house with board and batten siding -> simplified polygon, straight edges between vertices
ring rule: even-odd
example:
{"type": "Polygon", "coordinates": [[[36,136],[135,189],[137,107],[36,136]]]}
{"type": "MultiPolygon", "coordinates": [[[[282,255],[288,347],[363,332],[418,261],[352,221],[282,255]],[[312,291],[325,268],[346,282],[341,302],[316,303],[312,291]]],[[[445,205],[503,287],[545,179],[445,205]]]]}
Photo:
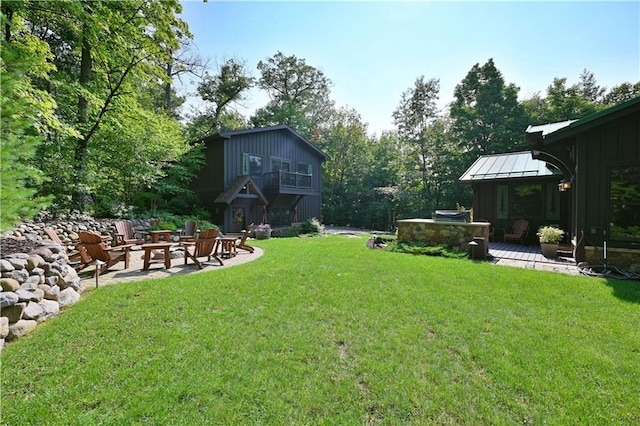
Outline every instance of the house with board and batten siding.
{"type": "Polygon", "coordinates": [[[330,159],[327,155],[289,126],[280,125],[270,127],[224,132],[207,137],[202,141],[205,145],[205,163],[191,186],[211,214],[211,219],[225,232],[239,232],[251,224],[269,223],[273,227],[286,226],[313,218],[321,219],[322,163],[330,159]]]}
{"type": "Polygon", "coordinates": [[[566,241],[576,262],[585,261],[593,265],[608,264],[640,270],[640,96],[577,120],[529,126],[525,132],[531,151],[480,157],[460,178],[461,182],[470,184],[474,191],[474,216],[488,220],[496,229],[508,229],[516,219],[527,219],[530,223],[529,244],[535,244],[535,233],[539,225],[558,224],[566,233],[566,241]]]}

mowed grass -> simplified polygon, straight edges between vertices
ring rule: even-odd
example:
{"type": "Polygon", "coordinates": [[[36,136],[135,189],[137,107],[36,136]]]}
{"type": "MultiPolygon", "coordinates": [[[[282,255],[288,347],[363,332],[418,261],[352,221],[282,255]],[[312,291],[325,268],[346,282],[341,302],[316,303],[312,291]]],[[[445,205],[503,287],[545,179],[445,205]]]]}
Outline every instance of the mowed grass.
{"type": "Polygon", "coordinates": [[[461,260],[417,256],[365,249],[365,238],[330,236],[323,238],[273,239],[259,242],[266,254],[252,263],[200,274],[114,285],[86,293],[82,301],[2,351],[2,424],[113,424],[187,425],[204,424],[544,424],[640,424],[640,283],[605,280],[504,267],[461,260]]]}

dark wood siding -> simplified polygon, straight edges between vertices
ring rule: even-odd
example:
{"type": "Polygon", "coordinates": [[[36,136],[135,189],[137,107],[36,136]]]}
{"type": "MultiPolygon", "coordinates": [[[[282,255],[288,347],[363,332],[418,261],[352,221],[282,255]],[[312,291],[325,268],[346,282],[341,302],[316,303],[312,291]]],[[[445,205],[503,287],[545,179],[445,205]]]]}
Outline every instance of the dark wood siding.
{"type": "MultiPolygon", "coordinates": [[[[573,226],[578,236],[584,234],[590,244],[603,245],[602,232],[592,232],[592,228],[608,229],[609,217],[609,189],[611,168],[618,166],[640,165],[640,111],[620,118],[577,135],[576,140],[577,157],[576,172],[576,219],[573,226]]],[[[612,248],[617,245],[613,241],[612,248]]]]}
{"type": "Polygon", "coordinates": [[[215,222],[222,222],[220,207],[214,203],[217,196],[224,191],[223,179],[224,173],[224,151],[222,141],[216,140],[210,141],[206,144],[205,153],[205,165],[201,168],[193,182],[192,188],[198,195],[202,203],[211,213],[211,219],[215,222]]]}
{"type": "Polygon", "coordinates": [[[244,174],[243,165],[243,154],[257,155],[262,157],[262,175],[272,173],[272,159],[286,160],[290,165],[290,172],[298,172],[298,164],[305,164],[311,166],[311,188],[294,188],[286,193],[274,193],[265,186],[267,179],[262,176],[252,176],[251,178],[260,191],[264,194],[269,203],[273,202],[278,208],[288,209],[292,220],[294,203],[298,200],[297,207],[297,220],[302,221],[315,217],[321,220],[322,162],[325,158],[286,128],[237,134],[231,134],[229,138],[219,138],[210,140],[207,145],[206,158],[207,165],[200,172],[194,184],[194,188],[199,194],[204,204],[212,213],[212,217],[218,221],[224,232],[231,232],[232,211],[234,207],[245,207],[245,225],[262,223],[263,213],[263,206],[257,199],[250,202],[233,201],[231,206],[214,204],[215,198],[223,192],[240,176],[244,174]]]}
{"type": "MultiPolygon", "coordinates": [[[[225,142],[225,157],[227,161],[225,165],[225,185],[229,185],[238,176],[243,174],[243,153],[263,156],[263,173],[270,173],[272,169],[272,159],[275,158],[289,161],[291,165],[291,171],[297,171],[297,165],[301,163],[310,164],[313,172],[312,187],[315,192],[319,192],[321,187],[321,161],[318,155],[309,150],[303,143],[286,130],[275,130],[277,131],[259,132],[235,136],[225,142]]],[[[253,178],[260,190],[264,190],[264,180],[253,178]]]]}

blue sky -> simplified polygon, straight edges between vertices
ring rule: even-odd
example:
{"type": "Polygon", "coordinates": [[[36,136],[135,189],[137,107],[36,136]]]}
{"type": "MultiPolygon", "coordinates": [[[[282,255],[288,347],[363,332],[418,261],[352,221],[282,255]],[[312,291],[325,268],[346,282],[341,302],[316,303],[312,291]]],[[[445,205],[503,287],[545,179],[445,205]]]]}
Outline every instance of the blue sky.
{"type": "MultiPolygon", "coordinates": [[[[640,1],[614,2],[515,2],[497,1],[493,2],[357,1],[288,2],[246,1],[226,2],[210,0],[206,3],[199,1],[183,1],[182,19],[188,23],[200,55],[211,60],[211,64],[220,63],[229,58],[243,59],[255,77],[259,77],[257,63],[272,56],[278,51],[305,59],[307,63],[323,71],[332,82],[332,97],[339,107],[345,106],[358,111],[372,134],[393,128],[392,113],[399,103],[402,92],[413,86],[417,76],[440,79],[440,107],[444,108],[453,98],[453,91],[474,64],[493,58],[506,81],[520,86],[520,98],[525,99],[537,92],[544,94],[554,77],[567,77],[570,84],[577,82],[583,69],[593,72],[599,84],[608,88],[626,81],[640,82],[640,1]]],[[[266,95],[255,89],[249,94],[250,98],[239,111],[246,117],[269,100],[266,95]]]]}

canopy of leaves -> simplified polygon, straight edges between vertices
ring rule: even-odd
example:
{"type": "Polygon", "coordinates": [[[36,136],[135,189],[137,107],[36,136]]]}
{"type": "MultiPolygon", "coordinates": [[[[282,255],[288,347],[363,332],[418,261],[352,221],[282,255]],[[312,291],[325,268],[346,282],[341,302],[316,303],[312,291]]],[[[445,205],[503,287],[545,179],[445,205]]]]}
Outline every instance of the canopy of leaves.
{"type": "Polygon", "coordinates": [[[271,100],[265,107],[258,109],[250,121],[256,127],[282,124],[286,124],[294,128],[304,136],[310,138],[314,131],[322,127],[329,119],[333,111],[333,102],[330,98],[330,90],[331,82],[322,71],[307,64],[304,59],[299,59],[295,55],[287,56],[279,52],[265,62],[260,61],[257,66],[261,76],[258,82],[259,87],[267,92],[271,100]]]}

